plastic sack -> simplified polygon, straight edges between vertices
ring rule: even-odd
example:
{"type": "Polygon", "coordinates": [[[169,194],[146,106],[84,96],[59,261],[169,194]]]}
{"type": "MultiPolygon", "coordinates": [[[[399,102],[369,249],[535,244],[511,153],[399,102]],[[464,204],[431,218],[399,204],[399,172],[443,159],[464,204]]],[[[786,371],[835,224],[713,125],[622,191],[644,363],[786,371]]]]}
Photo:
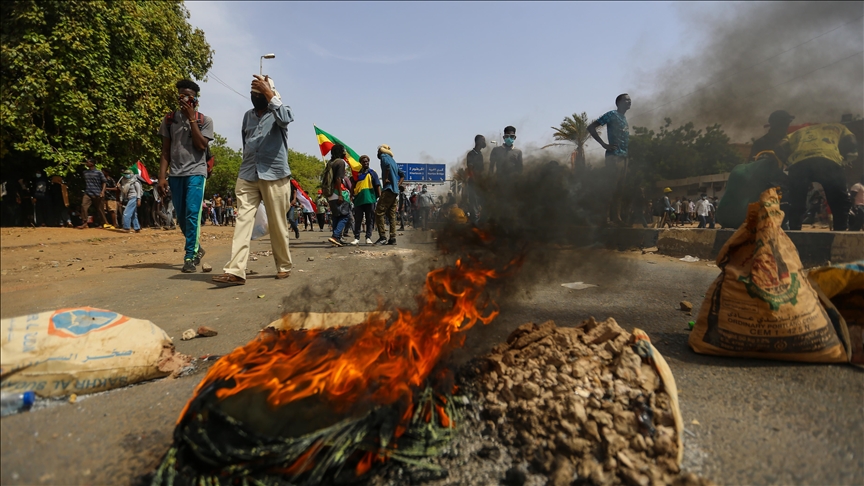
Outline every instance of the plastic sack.
{"type": "Polygon", "coordinates": [[[268,219],[263,201],[259,205],[254,224],[251,239],[256,240],[265,236],[269,233],[268,219]]]}
{"type": "Polygon", "coordinates": [[[84,307],[57,310],[2,320],[0,368],[2,390],[15,392],[32,391],[43,397],[93,393],[167,375],[188,363],[188,357],[175,352],[171,339],[163,330],[149,321],[127,317],[111,311],[84,307]]]}
{"type": "Polygon", "coordinates": [[[851,359],[851,363],[860,366],[864,366],[864,259],[855,262],[824,267],[812,270],[808,275],[809,279],[820,292],[820,298],[831,316],[835,318],[833,313],[840,314],[837,318],[842,320],[848,332],[851,359]]]}
{"type": "Polygon", "coordinates": [[[833,322],[821,304],[818,295],[802,271],[802,265],[796,248],[780,226],[784,217],[776,190],[772,188],[762,193],[758,202],[749,205],[746,221],[726,243],[718,254],[717,263],[722,272],[708,289],[693,330],[689,338],[689,345],[695,352],[705,354],[813,362],[848,362],[848,349],[840,339],[844,332],[836,327],[842,323],[833,322]]]}

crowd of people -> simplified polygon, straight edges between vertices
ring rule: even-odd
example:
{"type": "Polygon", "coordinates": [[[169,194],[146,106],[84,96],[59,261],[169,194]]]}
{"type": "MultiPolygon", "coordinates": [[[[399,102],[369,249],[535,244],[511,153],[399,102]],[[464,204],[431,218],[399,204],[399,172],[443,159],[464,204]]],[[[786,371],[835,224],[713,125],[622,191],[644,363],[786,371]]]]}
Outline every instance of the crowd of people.
{"type": "MultiPolygon", "coordinates": [[[[321,176],[321,187],[314,201],[292,177],[287,158],[288,146],[287,126],[294,118],[269,76],[253,75],[250,91],[252,106],[242,117],[242,159],[233,194],[216,194],[205,200],[204,187],[212,166],[208,146],[214,138],[214,120],[199,111],[199,85],[188,79],[177,81],[177,108],[163,117],[158,132],[162,139],[159,176],[154,182],[128,169],[116,180],[92,158],[87,160],[80,206],[71,204],[68,188],[61,176],[46,177],[39,171],[29,182],[20,178],[10,191],[3,185],[4,224],[39,226],[98,227],[138,232],[144,227],[180,228],[185,238],[182,272],[195,272],[205,251],[200,245],[200,228],[207,223],[234,227],[231,258],[213,281],[219,284],[244,285],[250,242],[259,206],[266,209],[278,279],[287,278],[293,265],[289,248],[289,233],[300,239],[299,223],[308,231],[329,229],[331,245],[396,245],[397,235],[408,224],[419,230],[428,230],[431,221],[442,220],[476,224],[483,222],[491,207],[485,206],[490,188],[514,188],[523,171],[523,152],[515,146],[516,128],[505,126],[503,143],[490,151],[488,165],[484,159],[485,137],[476,135],[459,192],[435,200],[425,185],[406,191],[405,178],[388,144],[377,146],[380,173],[371,167],[371,157],[364,155],[352,166],[344,146],[334,143],[321,176]]],[[[617,109],[607,112],[587,127],[588,132],[606,151],[605,163],[590,181],[602,208],[593,222],[603,225],[670,227],[698,224],[698,228],[739,227],[748,203],[758,200],[759,193],[778,184],[788,189],[786,228],[799,230],[803,221],[812,221],[819,211],[807,208],[824,203],[833,215],[833,230],[855,229],[864,223],[864,186],[859,182],[848,193],[841,165],[858,152],[855,138],[843,124],[818,124],[787,133],[792,117],[782,110],[769,116],[770,132],[754,143],[752,158],[732,171],[723,200],[703,194],[696,200],[680,197],[670,200],[668,187],[656,198],[642,192],[634,198],[627,187],[629,128],[626,113],[631,106],[630,95],[622,94],[615,99],[617,109]],[[607,142],[597,133],[600,126],[606,126],[607,142]]]]}

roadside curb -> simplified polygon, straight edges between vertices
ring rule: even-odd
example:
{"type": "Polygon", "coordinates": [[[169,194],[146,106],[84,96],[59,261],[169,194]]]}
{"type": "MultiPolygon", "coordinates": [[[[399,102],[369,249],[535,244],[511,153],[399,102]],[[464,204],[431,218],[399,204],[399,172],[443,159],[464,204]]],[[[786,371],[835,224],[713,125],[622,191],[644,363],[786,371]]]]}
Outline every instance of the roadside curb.
{"type": "MultiPolygon", "coordinates": [[[[688,255],[707,260],[714,260],[719,252],[734,232],[733,230],[624,228],[609,228],[603,232],[601,241],[605,247],[621,250],[657,246],[658,252],[666,255],[682,257],[688,255]]],[[[818,232],[788,231],[787,234],[796,246],[803,265],[808,267],[824,265],[829,262],[834,263],[850,262],[864,259],[864,232],[818,232]]]]}

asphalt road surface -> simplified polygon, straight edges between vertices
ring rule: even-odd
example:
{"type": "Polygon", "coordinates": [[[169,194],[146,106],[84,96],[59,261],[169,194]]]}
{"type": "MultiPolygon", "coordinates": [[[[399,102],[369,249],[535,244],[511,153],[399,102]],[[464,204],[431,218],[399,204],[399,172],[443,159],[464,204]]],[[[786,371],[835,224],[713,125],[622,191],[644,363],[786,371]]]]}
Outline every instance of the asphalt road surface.
{"type": "MultiPolygon", "coordinates": [[[[557,247],[530,257],[500,302],[501,314],[491,325],[470,330],[464,347],[449,358],[454,364],[487,352],[523,322],[553,320],[560,326],[574,325],[589,316],[615,318],[625,329],[644,329],[669,363],[677,381],[686,431],[684,468],[724,484],[864,484],[864,374],[851,366],[803,364],[698,356],[687,347],[688,321],[694,319],[707,287],[719,271],[709,262],[686,263],[661,255],[557,247]],[[598,287],[571,291],[560,284],[578,280],[598,287]],[[692,317],[677,309],[681,299],[696,304],[692,317]]],[[[407,230],[396,247],[328,248],[325,232],[301,232],[301,240],[290,240],[295,269],[287,280],[275,280],[272,257],[260,256],[249,264],[256,272],[243,287],[218,288],[209,281],[229,258],[231,228],[207,228],[205,234],[206,261],[215,267],[213,273],[180,274],[180,233],[144,231],[136,236],[95,231],[57,234],[46,230],[3,230],[0,314],[3,318],[66,307],[93,306],[152,321],[173,337],[178,351],[195,356],[224,354],[252,339],[257,331],[286,311],[366,311],[393,304],[411,306],[428,270],[441,264],[430,234],[407,230]],[[219,332],[217,337],[180,341],[183,330],[207,324],[219,332]]],[[[170,443],[174,424],[204,370],[189,377],[158,380],[81,398],[75,403],[57,402],[1,420],[1,484],[130,484],[154,469],[170,443]]],[[[252,252],[269,250],[269,240],[253,241],[252,252]]]]}

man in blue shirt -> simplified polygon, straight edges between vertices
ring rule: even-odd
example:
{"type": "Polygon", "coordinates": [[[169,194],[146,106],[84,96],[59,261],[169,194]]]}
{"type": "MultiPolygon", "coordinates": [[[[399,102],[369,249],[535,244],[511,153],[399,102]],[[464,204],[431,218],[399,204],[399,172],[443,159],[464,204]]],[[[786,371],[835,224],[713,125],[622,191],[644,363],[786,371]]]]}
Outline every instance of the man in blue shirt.
{"type": "Polygon", "coordinates": [[[396,245],[396,210],[398,201],[399,189],[404,180],[404,172],[399,169],[394,159],[393,154],[389,146],[385,144],[378,147],[377,155],[381,162],[381,195],[377,203],[375,215],[379,239],[373,244],[378,245],[396,245]],[[386,238],[386,223],[385,218],[389,218],[390,224],[390,238],[386,238]]]}
{"type": "Polygon", "coordinates": [[[294,120],[289,106],[284,105],[272,79],[255,75],[251,87],[251,100],[254,107],[245,113],[242,125],[243,159],[235,187],[236,200],[238,204],[231,259],[224,268],[224,274],[212,277],[215,283],[241,285],[245,284],[247,265],[253,228],[259,205],[262,201],[268,216],[268,225],[272,249],[277,270],[276,279],[288,278],[293,265],[289,249],[289,226],[286,216],[290,207],[291,192],[290,173],[288,162],[287,125],[294,120]]]}
{"type": "Polygon", "coordinates": [[[621,213],[621,203],[623,196],[623,188],[626,174],[629,138],[629,125],[625,116],[626,111],[631,108],[631,100],[629,94],[621,94],[615,100],[617,109],[606,113],[586,127],[590,134],[606,151],[606,166],[607,178],[606,195],[609,201],[608,210],[608,216],[611,223],[622,224],[621,213]],[[597,133],[598,126],[607,126],[608,143],[604,142],[597,133]]]}

